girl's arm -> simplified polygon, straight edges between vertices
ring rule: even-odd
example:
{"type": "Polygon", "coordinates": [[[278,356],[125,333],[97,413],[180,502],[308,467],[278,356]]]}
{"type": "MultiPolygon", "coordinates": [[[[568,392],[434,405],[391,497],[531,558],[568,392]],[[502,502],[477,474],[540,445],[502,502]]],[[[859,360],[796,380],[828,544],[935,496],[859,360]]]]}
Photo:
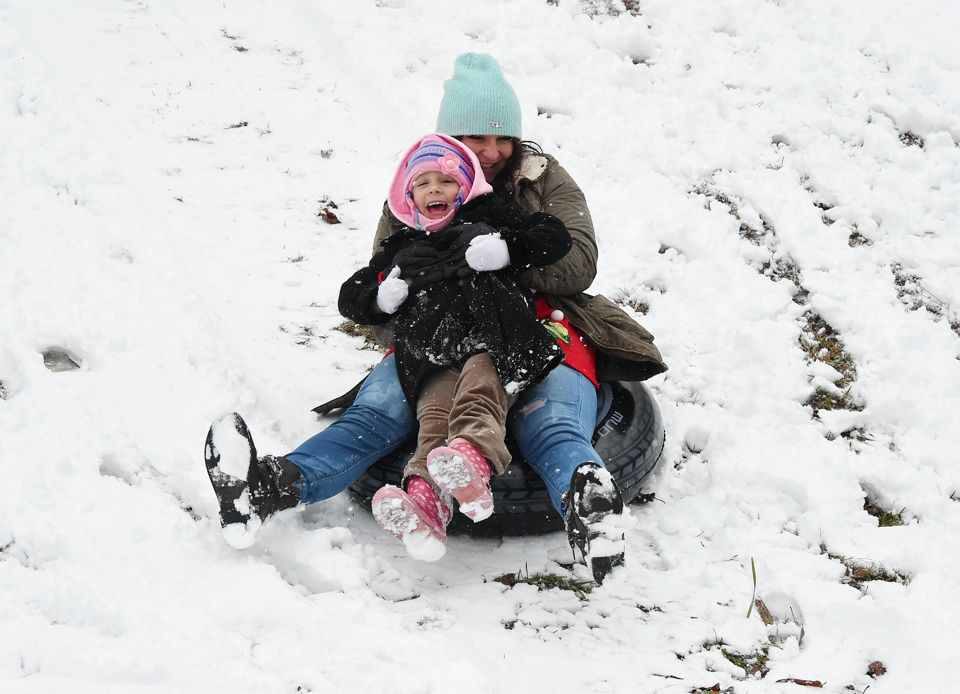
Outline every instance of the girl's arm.
{"type": "Polygon", "coordinates": [[[377,294],[385,271],[390,264],[387,254],[381,251],[374,256],[368,265],[354,273],[341,287],[338,300],[338,311],[345,317],[359,324],[368,325],[379,325],[388,322],[391,316],[380,311],[377,306],[377,294]]]}

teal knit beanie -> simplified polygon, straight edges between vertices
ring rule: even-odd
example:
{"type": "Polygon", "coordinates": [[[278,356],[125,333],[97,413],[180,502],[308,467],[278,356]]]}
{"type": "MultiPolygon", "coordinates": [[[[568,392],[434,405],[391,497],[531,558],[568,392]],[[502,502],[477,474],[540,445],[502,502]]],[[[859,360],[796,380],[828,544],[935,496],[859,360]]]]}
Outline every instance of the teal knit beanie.
{"type": "Polygon", "coordinates": [[[445,82],[437,123],[437,132],[453,136],[474,135],[494,135],[521,138],[521,109],[515,93],[504,77],[496,60],[490,54],[466,53],[456,57],[453,77],[445,82]]]}

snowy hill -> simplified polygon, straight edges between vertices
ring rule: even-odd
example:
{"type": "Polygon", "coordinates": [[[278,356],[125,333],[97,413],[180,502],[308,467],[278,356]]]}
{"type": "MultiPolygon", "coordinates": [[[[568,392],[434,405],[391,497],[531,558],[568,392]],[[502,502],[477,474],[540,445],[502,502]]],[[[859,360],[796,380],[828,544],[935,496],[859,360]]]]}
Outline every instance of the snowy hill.
{"type": "Polygon", "coordinates": [[[810,688],[780,679],[818,680],[828,692],[928,693],[954,690],[960,583],[960,65],[955,36],[960,10],[954,2],[722,0],[710,3],[663,0],[248,2],[113,0],[77,3],[0,0],[0,592],[0,692],[252,692],[803,692],[810,688]],[[455,55],[468,49],[495,54],[522,100],[525,134],[559,159],[585,190],[598,231],[602,268],[594,289],[627,305],[653,333],[671,369],[652,381],[669,433],[663,464],[646,487],[658,501],[631,508],[627,566],[590,594],[493,581],[509,571],[563,573],[547,556],[566,541],[562,534],[495,541],[455,538],[439,564],[416,564],[347,495],[275,518],[252,549],[239,553],[223,544],[200,453],[207,425],[226,410],[243,412],[263,452],[284,453],[320,428],[309,407],[351,386],[379,356],[336,327],[338,284],[365,259],[395,159],[415,137],[429,131],[455,55]],[[754,565],[758,595],[776,619],[768,628],[752,605],[754,565]]]}

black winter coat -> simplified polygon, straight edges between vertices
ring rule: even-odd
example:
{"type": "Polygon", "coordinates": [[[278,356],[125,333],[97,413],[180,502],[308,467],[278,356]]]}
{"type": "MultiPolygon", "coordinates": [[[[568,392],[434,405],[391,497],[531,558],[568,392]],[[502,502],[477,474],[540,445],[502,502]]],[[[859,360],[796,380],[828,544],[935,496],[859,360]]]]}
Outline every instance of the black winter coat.
{"type": "Polygon", "coordinates": [[[394,319],[394,340],[399,380],[412,407],[426,379],[440,369],[460,366],[468,357],[481,352],[489,353],[503,385],[511,395],[539,381],[564,358],[561,349],[536,318],[531,291],[518,285],[517,273],[556,262],[568,252],[572,243],[566,227],[556,218],[543,213],[523,215],[517,206],[491,193],[464,204],[449,226],[431,234],[405,227],[384,240],[368,266],[356,272],[342,285],[337,307],[344,316],[361,324],[382,324],[394,319]],[[466,263],[464,255],[472,238],[497,231],[508,246],[511,264],[501,271],[475,272],[466,263]],[[381,313],[375,304],[379,283],[395,267],[400,267],[400,277],[410,284],[410,295],[393,316],[381,313]]]}

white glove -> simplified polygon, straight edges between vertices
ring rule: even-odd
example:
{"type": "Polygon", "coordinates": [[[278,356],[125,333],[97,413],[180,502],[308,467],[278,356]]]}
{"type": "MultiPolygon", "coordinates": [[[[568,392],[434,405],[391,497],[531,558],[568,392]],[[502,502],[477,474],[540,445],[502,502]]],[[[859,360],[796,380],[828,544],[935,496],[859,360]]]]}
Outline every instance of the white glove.
{"type": "Polygon", "coordinates": [[[510,264],[509,250],[505,241],[501,238],[499,233],[480,235],[471,240],[465,254],[465,259],[469,267],[477,272],[501,270],[510,264]]]}
{"type": "Polygon", "coordinates": [[[394,267],[378,288],[376,303],[378,308],[382,313],[389,314],[395,313],[408,296],[409,288],[405,280],[399,278],[400,271],[400,267],[394,267]]]}

